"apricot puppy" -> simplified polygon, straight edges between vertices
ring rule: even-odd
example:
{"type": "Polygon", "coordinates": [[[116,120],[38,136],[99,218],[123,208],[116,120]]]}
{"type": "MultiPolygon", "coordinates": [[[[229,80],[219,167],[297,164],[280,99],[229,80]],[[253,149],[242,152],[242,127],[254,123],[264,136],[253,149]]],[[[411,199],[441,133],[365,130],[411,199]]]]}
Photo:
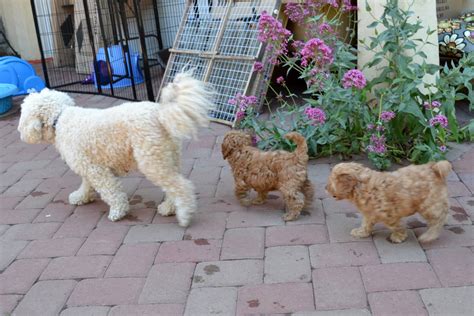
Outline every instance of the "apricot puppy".
{"type": "Polygon", "coordinates": [[[268,192],[277,190],[281,192],[286,203],[287,211],[283,217],[284,221],[296,220],[303,208],[311,203],[314,193],[312,184],[307,175],[308,150],[305,138],[296,132],[289,133],[284,137],[296,143],[297,147],[293,153],[281,150],[266,152],[252,146],[251,136],[241,131],[230,131],[225,135],[222,146],[223,158],[229,162],[232,170],[235,182],[235,193],[241,204],[247,206],[251,204],[263,204],[267,198],[268,192]],[[250,200],[248,194],[251,189],[255,190],[258,194],[257,198],[250,200]]]}
{"type": "Polygon", "coordinates": [[[400,169],[394,172],[380,172],[369,169],[358,163],[340,163],[333,168],[328,180],[326,190],[337,200],[346,199],[355,204],[363,215],[363,219],[361,227],[352,230],[350,235],[361,238],[370,236],[374,225],[378,222],[384,223],[392,232],[389,238],[392,242],[397,243],[403,242],[407,237],[406,229],[401,225],[400,220],[404,217],[412,215],[418,212],[428,222],[428,230],[417,239],[422,242],[434,241],[438,236],[447,217],[449,206],[446,178],[452,169],[451,164],[447,161],[440,161],[435,163],[433,162],[422,165],[411,165],[400,169]]]}

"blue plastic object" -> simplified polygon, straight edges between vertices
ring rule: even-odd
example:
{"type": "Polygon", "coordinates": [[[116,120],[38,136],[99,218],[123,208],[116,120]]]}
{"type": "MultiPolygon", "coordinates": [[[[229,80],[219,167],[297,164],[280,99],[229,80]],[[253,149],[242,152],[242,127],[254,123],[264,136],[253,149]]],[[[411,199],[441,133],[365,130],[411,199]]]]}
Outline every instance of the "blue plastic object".
{"type": "Polygon", "coordinates": [[[33,89],[38,92],[42,90],[45,86],[45,85],[42,79],[36,75],[35,71],[31,65],[27,62],[19,58],[12,56],[8,56],[0,58],[0,83],[14,84],[17,88],[17,91],[12,95],[21,95],[28,94],[29,90],[33,89]]]}
{"type": "MultiPolygon", "coordinates": [[[[132,85],[132,80],[130,79],[133,75],[135,85],[142,83],[144,80],[139,64],[140,54],[133,52],[130,53],[130,64],[129,61],[128,54],[124,53],[120,45],[115,45],[108,47],[108,51],[112,75],[112,86],[115,88],[120,88],[130,86],[132,85]]],[[[101,61],[106,61],[106,57],[104,48],[99,48],[96,58],[98,62],[97,68],[99,69],[99,75],[102,89],[110,89],[110,78],[108,78],[108,72],[104,71],[101,61]]],[[[95,74],[94,77],[94,83],[96,87],[98,86],[95,74]]]]}
{"type": "Polygon", "coordinates": [[[16,85],[1,83],[0,84],[0,114],[3,114],[10,110],[12,106],[12,96],[17,90],[17,89],[16,85]]]}

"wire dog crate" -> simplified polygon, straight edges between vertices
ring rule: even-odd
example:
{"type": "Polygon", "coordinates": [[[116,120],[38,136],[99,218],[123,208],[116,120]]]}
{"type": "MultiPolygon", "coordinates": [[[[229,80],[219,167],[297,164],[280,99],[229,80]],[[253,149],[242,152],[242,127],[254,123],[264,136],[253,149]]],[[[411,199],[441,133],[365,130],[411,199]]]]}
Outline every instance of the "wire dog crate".
{"type": "Polygon", "coordinates": [[[42,58],[42,67],[47,87],[73,92],[100,94],[131,100],[155,100],[169,55],[168,50],[172,45],[186,5],[186,0],[30,0],[35,21],[36,31],[42,58]]]}
{"type": "MultiPolygon", "coordinates": [[[[263,97],[266,92],[266,88],[257,77],[262,75],[253,73],[254,62],[264,59],[265,51],[263,45],[257,40],[258,24],[261,14],[265,11],[270,13],[279,11],[280,1],[270,0],[199,0],[195,1],[188,1],[171,53],[162,84],[163,85],[173,80],[176,74],[187,66],[195,69],[194,73],[197,78],[211,83],[217,90],[216,107],[210,114],[212,120],[231,125],[235,123],[236,108],[228,102],[232,98],[238,93],[244,94],[255,94],[263,103],[263,97]]],[[[273,67],[266,67],[263,76],[269,76],[273,67]]]]}

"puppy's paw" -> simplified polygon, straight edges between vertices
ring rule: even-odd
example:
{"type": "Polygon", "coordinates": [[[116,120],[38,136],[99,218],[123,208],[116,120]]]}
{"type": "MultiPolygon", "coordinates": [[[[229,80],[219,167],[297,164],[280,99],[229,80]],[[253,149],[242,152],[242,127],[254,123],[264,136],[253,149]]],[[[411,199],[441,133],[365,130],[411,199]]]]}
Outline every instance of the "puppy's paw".
{"type": "Polygon", "coordinates": [[[251,202],[251,204],[256,205],[261,205],[265,203],[266,201],[263,199],[255,198],[257,199],[253,199],[251,202]]]}
{"type": "Polygon", "coordinates": [[[368,231],[362,227],[360,227],[358,228],[352,229],[350,234],[354,237],[359,238],[366,238],[371,236],[370,232],[366,232],[368,231]]]}
{"type": "Polygon", "coordinates": [[[406,240],[407,236],[406,230],[402,232],[394,232],[389,236],[389,240],[393,243],[401,243],[406,240]]]}
{"type": "Polygon", "coordinates": [[[84,195],[82,191],[78,190],[76,190],[69,195],[69,203],[73,205],[81,205],[89,203],[94,201],[94,197],[95,198],[93,194],[88,195],[84,195]]]}
{"type": "Polygon", "coordinates": [[[296,220],[299,216],[299,214],[295,213],[285,213],[282,218],[283,218],[284,221],[291,221],[296,220]]]}
{"type": "Polygon", "coordinates": [[[171,216],[176,214],[176,209],[174,203],[173,203],[169,200],[165,200],[159,205],[157,209],[159,214],[163,216],[171,216]]]}
{"type": "Polygon", "coordinates": [[[239,199],[239,201],[241,204],[242,205],[247,207],[251,205],[252,205],[252,201],[251,199],[243,198],[241,199],[239,199]]]}
{"type": "Polygon", "coordinates": [[[109,212],[109,213],[108,217],[110,221],[117,221],[121,219],[127,215],[127,212],[122,210],[115,210],[111,209],[109,212]]]}
{"type": "Polygon", "coordinates": [[[422,243],[428,243],[433,241],[438,238],[438,236],[437,234],[433,234],[426,232],[425,233],[418,237],[418,241],[422,243]]]}

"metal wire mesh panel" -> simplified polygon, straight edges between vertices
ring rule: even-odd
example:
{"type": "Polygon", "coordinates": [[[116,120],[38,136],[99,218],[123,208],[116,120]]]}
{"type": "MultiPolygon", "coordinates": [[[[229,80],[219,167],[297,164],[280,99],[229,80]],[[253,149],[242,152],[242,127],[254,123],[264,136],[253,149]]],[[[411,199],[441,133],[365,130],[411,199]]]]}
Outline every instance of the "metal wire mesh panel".
{"type": "Polygon", "coordinates": [[[66,91],[102,94],[126,99],[139,100],[153,99],[157,95],[169,55],[167,51],[172,45],[180,24],[187,0],[32,0],[32,6],[37,34],[42,54],[43,74],[49,87],[66,91]]]}
{"type": "Polygon", "coordinates": [[[187,54],[179,54],[181,55],[172,54],[169,61],[169,67],[166,69],[169,75],[164,78],[163,84],[166,84],[172,81],[172,80],[179,72],[193,68],[194,70],[193,76],[197,79],[202,80],[204,79],[204,75],[209,63],[209,60],[195,55],[187,54]]]}
{"type": "Polygon", "coordinates": [[[253,71],[253,64],[264,56],[262,44],[257,40],[258,22],[263,11],[272,12],[280,6],[280,1],[274,0],[233,0],[189,0],[176,39],[175,44],[171,50],[171,58],[165,73],[164,83],[170,82],[179,71],[188,63],[192,67],[198,67],[198,77],[213,84],[217,92],[216,101],[216,109],[210,112],[210,119],[228,124],[234,124],[236,108],[229,104],[229,100],[239,93],[244,95],[251,92],[259,92],[257,97],[263,98],[265,89],[258,84],[258,88],[252,87],[253,71]]]}
{"type": "Polygon", "coordinates": [[[247,1],[245,2],[237,2],[231,11],[225,29],[219,51],[223,55],[232,55],[255,56],[258,54],[261,44],[257,39],[258,31],[258,22],[262,11],[271,12],[275,9],[275,1],[247,1]]]}
{"type": "Polygon", "coordinates": [[[176,44],[176,49],[206,51],[211,50],[215,44],[221,22],[224,16],[227,5],[226,1],[213,1],[209,2],[206,0],[205,2],[201,1],[195,1],[187,11],[185,16],[183,18],[186,22],[186,26],[182,29],[182,33],[177,35],[176,44]]]}
{"type": "Polygon", "coordinates": [[[235,106],[229,104],[229,99],[233,98],[238,93],[243,93],[248,85],[249,75],[252,71],[253,67],[253,61],[237,61],[219,60],[214,62],[208,81],[213,84],[218,94],[215,101],[216,105],[216,109],[210,113],[213,119],[233,122],[236,109],[235,106]]]}
{"type": "Polygon", "coordinates": [[[185,8],[186,0],[155,0],[157,3],[159,20],[161,37],[162,37],[163,48],[171,48],[173,45],[185,8]]]}

